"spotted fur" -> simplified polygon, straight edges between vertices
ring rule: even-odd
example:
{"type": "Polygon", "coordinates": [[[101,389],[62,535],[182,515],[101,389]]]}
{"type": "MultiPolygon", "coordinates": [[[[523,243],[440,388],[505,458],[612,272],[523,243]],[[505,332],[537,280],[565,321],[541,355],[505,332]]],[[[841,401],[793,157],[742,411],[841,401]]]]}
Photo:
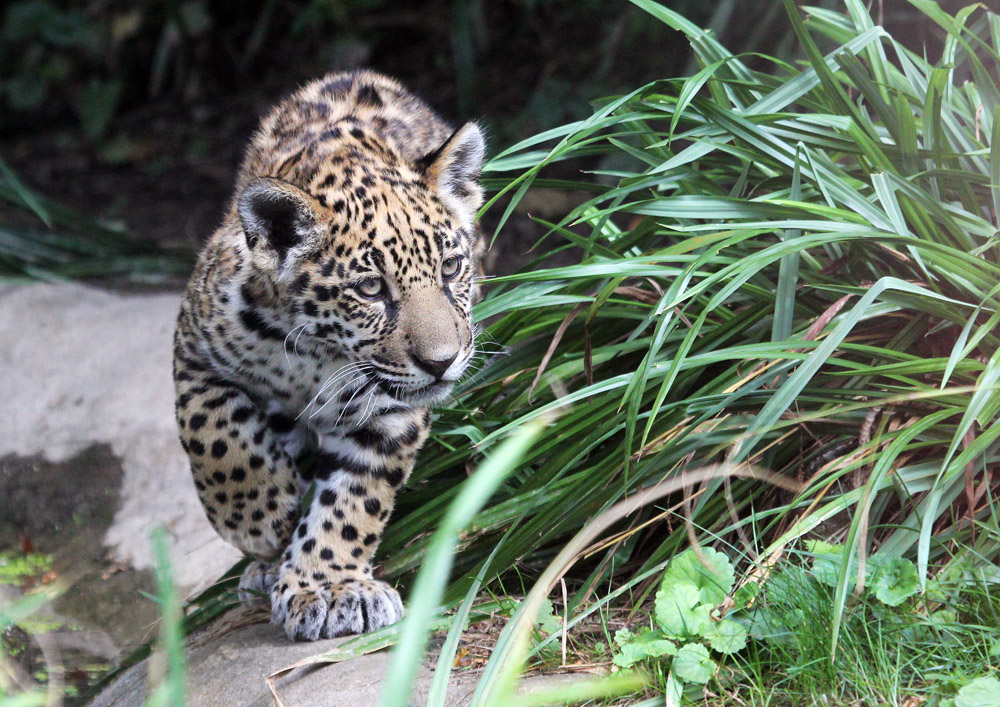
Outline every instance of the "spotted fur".
{"type": "Polygon", "coordinates": [[[196,488],[210,521],[223,538],[256,559],[240,583],[244,598],[270,591],[273,622],[282,624],[290,638],[307,640],[373,630],[400,619],[403,609],[397,590],[373,577],[371,562],[400,487],[405,483],[428,433],[431,406],[445,398],[473,355],[473,329],[470,322],[477,254],[474,215],[483,200],[477,180],[484,153],[482,133],[472,122],[454,130],[398,83],[373,72],[334,74],[309,84],[271,110],[252,139],[236,181],[235,196],[223,223],[206,244],[184,295],[175,336],[176,411],[182,445],[190,457],[196,488]],[[300,517],[301,496],[313,481],[316,489],[308,510],[300,517]]]}

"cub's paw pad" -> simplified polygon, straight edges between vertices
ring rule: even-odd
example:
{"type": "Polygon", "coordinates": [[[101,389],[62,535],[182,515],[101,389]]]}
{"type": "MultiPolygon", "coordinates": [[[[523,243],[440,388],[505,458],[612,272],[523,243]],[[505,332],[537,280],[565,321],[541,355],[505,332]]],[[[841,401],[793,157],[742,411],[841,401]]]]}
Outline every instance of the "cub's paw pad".
{"type": "Polygon", "coordinates": [[[278,578],[277,567],[271,563],[260,561],[254,561],[247,566],[242,575],[238,587],[238,596],[240,601],[244,606],[253,607],[264,605],[269,601],[267,597],[270,593],[278,578]]]}
{"type": "Polygon", "coordinates": [[[320,638],[327,617],[328,603],[321,595],[316,587],[299,587],[297,583],[293,587],[285,583],[274,587],[271,594],[271,623],[282,625],[289,639],[296,641],[314,641],[320,638]]]}
{"type": "Polygon", "coordinates": [[[333,586],[328,590],[329,604],[321,636],[326,638],[371,632],[400,620],[404,613],[402,601],[397,591],[386,583],[374,580],[356,580],[333,586]]]}

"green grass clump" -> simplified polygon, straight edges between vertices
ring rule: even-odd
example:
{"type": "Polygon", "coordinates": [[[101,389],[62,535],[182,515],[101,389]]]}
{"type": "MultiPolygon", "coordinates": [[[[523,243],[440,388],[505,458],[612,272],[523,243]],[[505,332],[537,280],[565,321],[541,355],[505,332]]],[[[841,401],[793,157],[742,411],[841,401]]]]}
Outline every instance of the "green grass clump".
{"type": "MultiPolygon", "coordinates": [[[[857,613],[849,599],[864,589],[857,578],[900,557],[912,563],[918,593],[953,571],[996,579],[1000,533],[993,495],[1000,436],[998,381],[1000,154],[1000,17],[978,6],[953,17],[926,0],[912,2],[947,34],[943,56],[927,59],[908,50],[873,22],[861,1],[847,0],[845,13],[785,4],[805,61],[754,70],[684,18],[652,1],[633,2],[687,37],[703,68],[691,77],[653,82],[621,97],[600,101],[592,117],[536,136],[498,154],[485,172],[498,192],[488,209],[505,203],[500,230],[528,188],[577,190],[581,204],[549,230],[548,248],[569,251],[575,263],[497,278],[477,316],[490,320],[485,349],[504,349],[466,382],[453,408],[443,413],[383,545],[389,575],[405,575],[421,565],[430,534],[465,481],[469,448],[485,453],[513,430],[542,416],[557,415],[461,535],[445,605],[455,605],[474,583],[516,569],[525,582],[541,575],[569,538],[617,504],[706,464],[728,463],[730,472],[706,476],[623,517],[570,561],[569,623],[609,603],[650,599],[662,567],[697,535],[705,542],[731,542],[739,569],[765,571],[803,538],[822,538],[840,545],[833,586],[823,588],[829,612],[810,638],[826,665],[839,665],[857,613]],[[799,485],[792,492],[738,473],[753,468],[770,470],[799,485]],[[589,171],[572,180],[548,177],[556,163],[576,160],[589,171]]],[[[504,666],[517,652],[505,636],[522,629],[515,616],[490,665],[504,666]]],[[[497,679],[504,670],[487,666],[484,680],[497,679]]]]}
{"type": "Polygon", "coordinates": [[[652,676],[654,686],[680,703],[683,695],[699,700],[704,683],[713,695],[740,695],[749,705],[900,704],[919,699],[933,705],[948,705],[978,680],[988,679],[1000,650],[1000,621],[991,592],[995,586],[935,577],[925,595],[918,594],[917,570],[911,561],[899,557],[869,568],[862,589],[845,615],[836,656],[829,658],[828,633],[834,617],[834,592],[840,567],[841,548],[817,541],[808,543],[809,552],[794,551],[764,579],[747,582],[733,592],[733,569],[725,555],[707,548],[678,554],[665,571],[646,627],[634,632],[626,628],[616,632],[615,666],[642,669],[652,676]],[[681,645],[693,643],[705,643],[695,674],[689,664],[678,665],[681,645]],[[705,590],[715,593],[702,603],[694,584],[705,590]],[[721,659],[718,668],[712,661],[713,656],[721,659]]]}
{"type": "Polygon", "coordinates": [[[801,565],[789,563],[765,584],[753,611],[748,614],[752,637],[747,651],[734,661],[733,679],[745,681],[740,690],[754,697],[750,703],[841,704],[903,704],[909,699],[924,698],[930,705],[942,705],[979,676],[989,676],[997,658],[992,653],[999,626],[995,612],[973,614],[960,609],[964,604],[981,600],[997,588],[957,585],[934,602],[918,595],[895,607],[878,600],[876,588],[862,594],[845,612],[837,655],[831,660],[828,649],[828,630],[834,618],[834,589],[819,579],[814,566],[812,574],[801,565]]]}

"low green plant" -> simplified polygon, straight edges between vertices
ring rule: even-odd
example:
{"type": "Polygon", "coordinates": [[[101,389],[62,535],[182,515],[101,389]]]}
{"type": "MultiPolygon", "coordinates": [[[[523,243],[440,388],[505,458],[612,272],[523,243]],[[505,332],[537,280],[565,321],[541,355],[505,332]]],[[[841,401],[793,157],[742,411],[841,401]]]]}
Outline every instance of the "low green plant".
{"type": "Polygon", "coordinates": [[[672,560],[665,571],[655,598],[655,628],[646,628],[635,634],[627,628],[620,629],[613,637],[620,650],[614,657],[614,664],[626,669],[641,661],[669,658],[665,690],[678,701],[684,683],[706,684],[718,668],[711,653],[729,655],[744,649],[748,632],[743,625],[731,619],[714,616],[713,612],[726,598],[733,588],[735,577],[733,565],[725,555],[710,548],[684,551],[672,560]]]}
{"type": "Polygon", "coordinates": [[[842,568],[843,547],[818,541],[806,541],[804,552],[793,551],[770,571],[742,615],[750,633],[747,648],[739,657],[730,681],[757,695],[761,702],[776,696],[811,704],[859,701],[863,704],[899,704],[918,697],[929,706],[948,705],[975,677],[992,672],[996,659],[996,637],[1000,624],[993,602],[996,585],[938,577],[929,582],[926,593],[920,593],[915,565],[905,557],[878,561],[868,566],[845,612],[838,651],[832,658],[822,649],[836,608],[832,601],[842,568]]]}
{"type": "Polygon", "coordinates": [[[31,581],[43,575],[52,568],[52,556],[47,554],[34,552],[27,553],[13,552],[1,552],[0,557],[0,585],[13,585],[20,586],[26,581],[31,581]]]}
{"type": "Polygon", "coordinates": [[[701,686],[715,679],[729,694],[742,694],[752,704],[769,704],[771,700],[792,700],[804,704],[853,702],[861,698],[864,704],[884,704],[893,690],[920,696],[929,707],[956,707],[999,704],[993,700],[980,703],[975,699],[1000,700],[1000,693],[989,693],[994,677],[982,675],[1000,655],[997,620],[982,622],[991,612],[972,608],[996,589],[953,580],[933,582],[926,595],[919,595],[916,566],[905,557],[878,561],[867,566],[862,590],[854,599],[842,633],[842,649],[832,662],[823,652],[823,637],[832,614],[831,600],[843,560],[843,547],[811,539],[768,572],[766,581],[747,579],[736,588],[733,564],[724,553],[708,548],[686,550],[671,561],[664,571],[649,616],[650,625],[639,629],[623,628],[616,632],[613,664],[623,669],[641,669],[655,677],[669,704],[678,705],[690,698],[702,699],[701,686]]]}
{"type": "MultiPolygon", "coordinates": [[[[863,582],[857,582],[857,567],[851,567],[849,580],[859,587],[864,587],[870,595],[888,606],[899,606],[909,597],[916,595],[920,589],[919,575],[914,563],[909,559],[880,554],[873,557],[867,564],[863,582]]],[[[812,557],[812,575],[816,580],[833,588],[838,586],[839,579],[844,573],[845,553],[849,561],[850,557],[844,546],[817,540],[809,540],[804,544],[812,557]]]]}
{"type": "Polygon", "coordinates": [[[55,588],[47,587],[12,602],[0,602],[0,707],[33,707],[47,704],[49,697],[42,685],[35,684],[25,685],[21,672],[13,664],[13,660],[17,657],[8,653],[8,633],[21,625],[30,625],[40,609],[55,597],[55,588]]]}
{"type": "Polygon", "coordinates": [[[960,689],[954,698],[947,699],[939,703],[940,707],[1000,707],[1000,680],[994,677],[978,677],[960,689]]]}
{"type": "Polygon", "coordinates": [[[0,602],[0,707],[26,707],[46,704],[60,697],[57,689],[44,690],[48,674],[45,668],[26,676],[24,666],[14,665],[18,658],[27,657],[29,634],[44,633],[63,626],[64,622],[40,610],[59,596],[63,588],[58,582],[46,582],[45,577],[52,567],[52,556],[34,552],[26,554],[0,553],[0,585],[32,586],[32,590],[21,596],[8,594],[0,602]],[[24,642],[18,647],[14,632],[20,632],[24,642]]]}

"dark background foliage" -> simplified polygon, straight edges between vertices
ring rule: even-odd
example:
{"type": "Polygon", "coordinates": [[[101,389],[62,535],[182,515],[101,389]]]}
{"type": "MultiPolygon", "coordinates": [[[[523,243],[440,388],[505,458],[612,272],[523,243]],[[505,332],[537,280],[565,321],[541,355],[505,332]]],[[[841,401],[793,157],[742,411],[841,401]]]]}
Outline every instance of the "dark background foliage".
{"type": "MultiPolygon", "coordinates": [[[[218,222],[243,145],[265,108],[306,80],[329,71],[371,67],[398,77],[452,120],[476,118],[486,123],[494,151],[524,136],[587,114],[589,101],[654,79],[689,74],[695,67],[686,41],[629,3],[598,0],[424,0],[403,3],[384,0],[248,0],[236,3],[199,0],[16,0],[5,7],[0,34],[0,155],[28,185],[143,241],[186,248],[196,247],[218,222]]],[[[769,0],[673,0],[666,3],[699,25],[712,28],[733,51],[764,52],[790,59],[791,34],[780,2],[769,0]]],[[[888,0],[877,8],[889,28],[918,47],[937,42],[905,0],[888,0]]],[[[24,215],[0,209],[0,220],[20,220],[24,215]]]]}

